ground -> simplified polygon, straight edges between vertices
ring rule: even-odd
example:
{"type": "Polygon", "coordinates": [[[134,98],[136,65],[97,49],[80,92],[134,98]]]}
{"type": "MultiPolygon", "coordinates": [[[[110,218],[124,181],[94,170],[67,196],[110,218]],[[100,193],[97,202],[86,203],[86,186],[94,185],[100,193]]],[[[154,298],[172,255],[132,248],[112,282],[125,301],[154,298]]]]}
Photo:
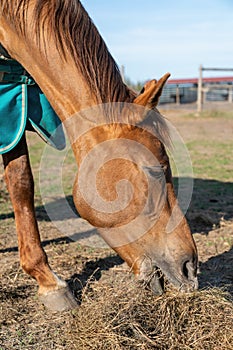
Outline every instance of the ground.
{"type": "MultiPolygon", "coordinates": [[[[163,107],[162,112],[179,131],[190,153],[194,171],[194,189],[191,203],[187,214],[187,218],[197,244],[199,255],[199,282],[201,291],[209,289],[222,288],[227,292],[225,307],[220,306],[224,316],[229,317],[229,308],[232,304],[233,284],[233,169],[232,161],[233,157],[232,137],[233,131],[233,113],[225,110],[204,111],[199,117],[190,109],[179,109],[175,106],[172,110],[163,107]]],[[[63,314],[51,313],[42,306],[36,296],[37,288],[36,283],[21,270],[19,263],[13,213],[8,194],[3,179],[3,171],[0,171],[0,311],[0,350],[23,349],[97,349],[202,349],[198,343],[189,346],[181,345],[171,346],[169,341],[161,347],[153,345],[150,339],[145,340],[145,347],[121,345],[121,347],[103,347],[108,339],[102,335],[102,345],[95,346],[85,343],[82,332],[77,335],[74,327],[78,327],[76,312],[67,312],[63,314]]],[[[39,171],[39,162],[44,145],[37,135],[29,134],[30,154],[36,185],[35,203],[42,240],[51,265],[56,272],[68,281],[80,301],[81,318],[90,302],[92,310],[96,305],[95,298],[88,294],[99,288],[107,295],[107,286],[111,285],[111,293],[118,295],[124,288],[126,279],[135,284],[126,267],[118,256],[99,239],[95,230],[79,218],[76,234],[65,235],[57,228],[56,223],[50,221],[42,204],[38,185],[39,171]]],[[[66,177],[63,181],[67,198],[71,202],[71,188],[75,167],[72,161],[68,161],[64,164],[66,177]]],[[[206,349],[232,350],[233,340],[229,338],[226,343],[221,342],[222,346],[204,348],[206,349]]],[[[63,223],[63,230],[72,218],[64,217],[56,220],[63,223]]],[[[228,324],[230,334],[233,330],[233,321],[231,315],[231,323],[228,324]]]]}

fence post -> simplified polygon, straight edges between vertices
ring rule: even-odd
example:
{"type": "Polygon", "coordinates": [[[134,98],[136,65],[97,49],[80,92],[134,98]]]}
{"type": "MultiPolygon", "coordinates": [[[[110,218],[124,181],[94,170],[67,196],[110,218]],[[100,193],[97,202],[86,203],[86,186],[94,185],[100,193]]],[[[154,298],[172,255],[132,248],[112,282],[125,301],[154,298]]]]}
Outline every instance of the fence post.
{"type": "Polygon", "coordinates": [[[233,102],[233,89],[232,84],[230,87],[229,85],[228,94],[228,102],[231,103],[233,102]]]}
{"type": "Polygon", "coordinates": [[[176,105],[180,105],[180,91],[178,83],[176,86],[176,105]]]}
{"type": "Polygon", "coordinates": [[[203,69],[202,65],[200,65],[199,70],[198,86],[197,99],[197,110],[199,114],[202,110],[202,73],[203,69]]]}

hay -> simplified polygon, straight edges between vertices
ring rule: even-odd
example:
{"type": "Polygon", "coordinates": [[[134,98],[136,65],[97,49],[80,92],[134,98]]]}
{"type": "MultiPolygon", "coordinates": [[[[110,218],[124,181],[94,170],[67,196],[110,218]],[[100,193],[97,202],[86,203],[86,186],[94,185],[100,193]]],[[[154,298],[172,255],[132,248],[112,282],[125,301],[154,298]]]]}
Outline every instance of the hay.
{"type": "Polygon", "coordinates": [[[80,307],[73,315],[73,319],[69,321],[69,330],[66,338],[70,339],[69,345],[72,349],[99,350],[148,349],[165,350],[186,350],[190,349],[207,350],[226,350],[233,349],[233,307],[231,295],[217,288],[185,294],[172,291],[161,297],[154,297],[150,291],[143,290],[133,282],[129,282],[128,278],[120,281],[117,287],[113,287],[112,281],[107,281],[103,283],[91,283],[86,287],[82,296],[82,303],[80,307]]]}

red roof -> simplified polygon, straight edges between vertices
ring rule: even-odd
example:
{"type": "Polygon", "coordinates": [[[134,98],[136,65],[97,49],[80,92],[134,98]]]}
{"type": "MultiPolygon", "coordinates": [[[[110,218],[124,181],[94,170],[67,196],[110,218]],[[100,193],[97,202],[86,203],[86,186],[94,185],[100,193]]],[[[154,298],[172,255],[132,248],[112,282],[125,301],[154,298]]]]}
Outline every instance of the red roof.
{"type": "MultiPolygon", "coordinates": [[[[203,83],[214,83],[229,82],[233,82],[233,76],[229,77],[216,77],[202,78],[203,83]]],[[[198,78],[186,78],[184,79],[169,79],[167,83],[170,84],[177,84],[175,85],[184,84],[198,84],[198,78]]]]}

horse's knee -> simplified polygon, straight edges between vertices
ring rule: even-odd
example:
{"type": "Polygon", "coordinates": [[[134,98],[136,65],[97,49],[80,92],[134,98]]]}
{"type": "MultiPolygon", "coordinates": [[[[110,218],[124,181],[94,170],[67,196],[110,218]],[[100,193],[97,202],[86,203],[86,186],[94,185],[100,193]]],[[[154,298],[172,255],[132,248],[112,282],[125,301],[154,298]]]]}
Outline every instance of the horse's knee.
{"type": "Polygon", "coordinates": [[[24,134],[22,138],[16,147],[12,150],[2,155],[5,172],[5,180],[9,191],[18,189],[19,191],[23,190],[30,191],[34,187],[33,178],[31,170],[28,152],[25,136],[24,134]]]}
{"type": "Polygon", "coordinates": [[[31,171],[30,165],[26,155],[24,155],[19,158],[12,161],[11,161],[5,169],[5,174],[6,180],[10,186],[12,184],[17,184],[18,188],[22,187],[23,188],[31,186],[33,183],[33,177],[31,171]]]}
{"type": "Polygon", "coordinates": [[[19,200],[22,202],[30,198],[31,200],[34,195],[34,182],[29,162],[26,156],[21,156],[21,157],[9,163],[5,170],[5,179],[7,186],[9,192],[12,200],[19,200]]]}

